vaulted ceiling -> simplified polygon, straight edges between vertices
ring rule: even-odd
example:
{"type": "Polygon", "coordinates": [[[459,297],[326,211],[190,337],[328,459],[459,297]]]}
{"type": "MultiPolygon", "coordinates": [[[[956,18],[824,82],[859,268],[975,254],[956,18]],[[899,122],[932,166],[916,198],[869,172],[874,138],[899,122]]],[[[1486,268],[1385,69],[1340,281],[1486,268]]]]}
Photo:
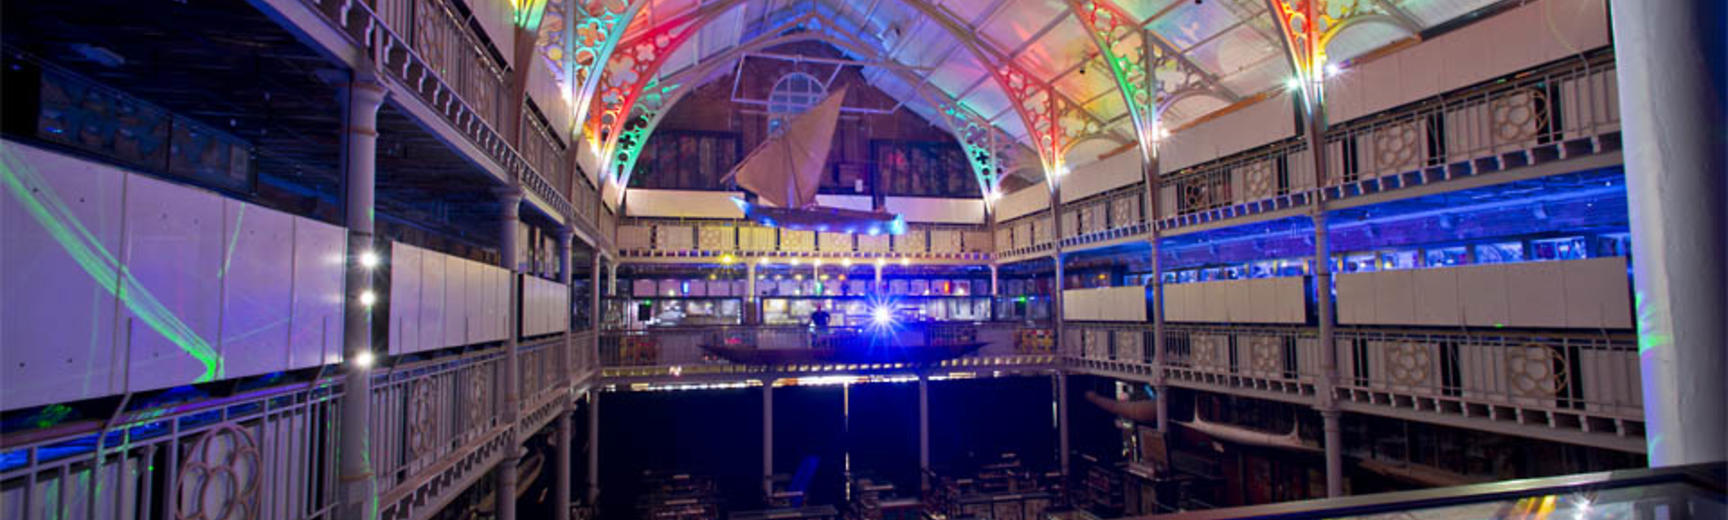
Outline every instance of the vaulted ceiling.
{"type": "MultiPolygon", "coordinates": [[[[1154,67],[1164,87],[1159,94],[1161,126],[1173,129],[1284,85],[1293,76],[1280,31],[1264,0],[744,0],[636,0],[645,3],[636,11],[606,67],[610,73],[641,65],[642,55],[632,53],[632,44],[676,41],[655,69],[639,68],[656,85],[707,78],[697,70],[724,70],[742,48],[796,31],[843,43],[853,59],[879,64],[864,71],[869,81],[933,123],[960,110],[974,126],[982,121],[1005,141],[1026,144],[1035,162],[1038,139],[1051,126],[1029,117],[1014,104],[1027,102],[1029,90],[1055,95],[1060,106],[1055,131],[1067,133],[1062,151],[1073,166],[1134,142],[1133,118],[1110,63],[1100,55],[1137,56],[1145,49],[1168,59],[1168,68],[1154,67]],[[1021,78],[1032,86],[1014,84],[1021,78]]],[[[1325,7],[1334,17],[1351,20],[1327,45],[1330,62],[1337,65],[1440,27],[1461,23],[1486,10],[1531,0],[1330,0],[1325,7]]],[[[589,13],[629,8],[622,0],[599,0],[589,13]]],[[[603,85],[591,110],[602,113],[608,94],[603,85]]]]}

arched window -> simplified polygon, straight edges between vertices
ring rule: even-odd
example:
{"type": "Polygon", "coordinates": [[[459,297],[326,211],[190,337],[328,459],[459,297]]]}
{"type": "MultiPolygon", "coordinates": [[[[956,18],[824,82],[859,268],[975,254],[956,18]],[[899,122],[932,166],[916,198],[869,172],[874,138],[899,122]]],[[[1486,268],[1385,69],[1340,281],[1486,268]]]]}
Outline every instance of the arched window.
{"type": "Polygon", "coordinates": [[[768,109],[770,117],[768,129],[770,135],[777,135],[788,120],[819,103],[826,94],[825,86],[817,79],[805,73],[795,72],[784,75],[779,79],[770,92],[768,109]]]}

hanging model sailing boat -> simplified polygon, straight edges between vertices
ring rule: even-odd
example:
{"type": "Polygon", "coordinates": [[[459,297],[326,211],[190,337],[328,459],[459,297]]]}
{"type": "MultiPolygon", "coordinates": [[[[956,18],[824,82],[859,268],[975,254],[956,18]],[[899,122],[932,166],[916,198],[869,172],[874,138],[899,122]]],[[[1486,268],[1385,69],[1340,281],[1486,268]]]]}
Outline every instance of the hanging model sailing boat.
{"type": "Polygon", "coordinates": [[[842,87],[818,105],[790,121],[782,133],[771,137],[745,157],[722,181],[729,179],[758,196],[756,202],[733,198],[748,219],[766,226],[798,230],[872,234],[902,234],[906,228],[904,220],[898,214],[876,211],[862,211],[816,205],[816,195],[847,88],[842,87]]]}

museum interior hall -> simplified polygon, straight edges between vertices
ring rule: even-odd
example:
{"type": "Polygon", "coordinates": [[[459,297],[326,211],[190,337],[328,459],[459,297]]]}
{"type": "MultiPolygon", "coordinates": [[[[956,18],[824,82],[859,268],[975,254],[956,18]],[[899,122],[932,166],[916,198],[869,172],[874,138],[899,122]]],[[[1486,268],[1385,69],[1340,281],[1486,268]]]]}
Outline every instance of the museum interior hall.
{"type": "Polygon", "coordinates": [[[1728,1],[1698,0],[4,0],[0,19],[0,520],[1099,520],[1103,519],[1710,520],[1728,516],[1728,1]]]}

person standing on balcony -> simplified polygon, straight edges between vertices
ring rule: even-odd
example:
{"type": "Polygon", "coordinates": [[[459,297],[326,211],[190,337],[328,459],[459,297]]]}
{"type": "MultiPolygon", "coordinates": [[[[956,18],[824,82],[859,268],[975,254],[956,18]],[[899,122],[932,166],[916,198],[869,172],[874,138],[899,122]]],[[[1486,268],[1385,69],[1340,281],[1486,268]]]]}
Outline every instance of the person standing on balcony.
{"type": "Polygon", "coordinates": [[[813,330],[812,335],[812,348],[820,347],[829,325],[830,316],[821,304],[816,304],[810,318],[810,323],[813,330]]]}

